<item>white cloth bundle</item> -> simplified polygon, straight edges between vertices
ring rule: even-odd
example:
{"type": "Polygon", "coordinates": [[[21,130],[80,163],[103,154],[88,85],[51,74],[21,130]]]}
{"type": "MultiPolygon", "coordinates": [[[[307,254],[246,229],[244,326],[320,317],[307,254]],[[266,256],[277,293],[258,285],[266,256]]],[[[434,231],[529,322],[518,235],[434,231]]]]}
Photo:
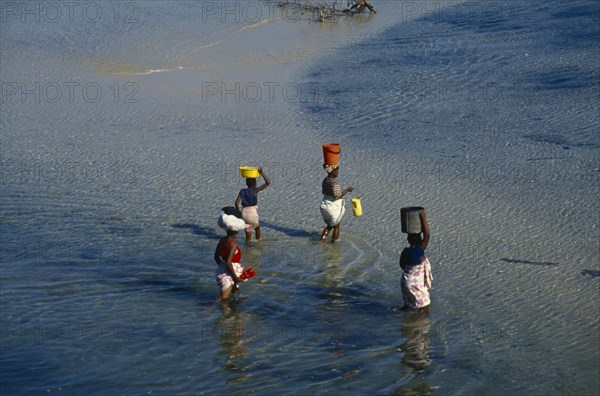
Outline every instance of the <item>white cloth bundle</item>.
{"type": "Polygon", "coordinates": [[[239,231],[246,229],[246,224],[244,220],[234,215],[229,215],[222,211],[218,219],[218,226],[226,230],[239,231]]]}
{"type": "Polygon", "coordinates": [[[330,196],[324,196],[320,206],[320,211],[324,221],[329,227],[333,227],[340,223],[345,213],[345,200],[341,198],[336,200],[336,199],[330,196]]]}

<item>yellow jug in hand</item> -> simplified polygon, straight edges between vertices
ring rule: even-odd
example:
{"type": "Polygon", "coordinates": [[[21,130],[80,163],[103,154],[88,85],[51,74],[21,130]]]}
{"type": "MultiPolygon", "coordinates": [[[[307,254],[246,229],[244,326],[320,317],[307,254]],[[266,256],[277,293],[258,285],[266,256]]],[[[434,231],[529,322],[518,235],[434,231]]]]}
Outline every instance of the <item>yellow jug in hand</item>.
{"type": "Polygon", "coordinates": [[[363,215],[362,209],[361,202],[360,198],[352,198],[351,203],[352,201],[352,206],[354,214],[355,217],[359,217],[363,215]]]}

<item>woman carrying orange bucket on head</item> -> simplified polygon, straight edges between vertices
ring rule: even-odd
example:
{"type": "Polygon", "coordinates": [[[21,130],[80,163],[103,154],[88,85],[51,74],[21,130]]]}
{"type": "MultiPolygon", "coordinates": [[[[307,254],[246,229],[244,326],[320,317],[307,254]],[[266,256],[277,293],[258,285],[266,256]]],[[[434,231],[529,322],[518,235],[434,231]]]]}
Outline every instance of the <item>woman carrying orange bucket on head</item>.
{"type": "Polygon", "coordinates": [[[339,172],[339,144],[331,143],[323,145],[323,150],[325,163],[322,165],[328,174],[322,183],[322,190],[323,198],[320,207],[320,211],[326,226],[323,230],[320,238],[321,242],[326,240],[332,228],[333,229],[332,242],[337,242],[340,232],[340,223],[345,213],[345,203],[343,196],[348,193],[353,191],[353,187],[349,187],[342,191],[341,187],[337,179],[339,172]]]}

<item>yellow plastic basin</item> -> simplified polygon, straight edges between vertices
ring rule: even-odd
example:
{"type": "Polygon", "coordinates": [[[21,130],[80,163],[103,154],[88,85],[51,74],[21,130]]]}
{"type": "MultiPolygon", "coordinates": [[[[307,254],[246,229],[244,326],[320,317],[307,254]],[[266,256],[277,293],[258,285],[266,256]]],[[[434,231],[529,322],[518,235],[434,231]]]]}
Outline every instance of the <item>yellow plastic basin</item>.
{"type": "Polygon", "coordinates": [[[260,175],[258,171],[258,168],[249,166],[240,166],[240,173],[243,178],[258,178],[260,175]]]}

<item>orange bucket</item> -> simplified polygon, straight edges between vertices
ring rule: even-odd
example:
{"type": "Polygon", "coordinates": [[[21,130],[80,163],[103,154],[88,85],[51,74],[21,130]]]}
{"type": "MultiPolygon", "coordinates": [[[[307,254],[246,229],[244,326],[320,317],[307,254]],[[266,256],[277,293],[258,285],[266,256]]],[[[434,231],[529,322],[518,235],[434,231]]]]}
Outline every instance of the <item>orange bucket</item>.
{"type": "Polygon", "coordinates": [[[339,143],[327,143],[322,145],[324,159],[324,163],[329,165],[334,164],[338,164],[340,156],[341,151],[339,143]]]}

